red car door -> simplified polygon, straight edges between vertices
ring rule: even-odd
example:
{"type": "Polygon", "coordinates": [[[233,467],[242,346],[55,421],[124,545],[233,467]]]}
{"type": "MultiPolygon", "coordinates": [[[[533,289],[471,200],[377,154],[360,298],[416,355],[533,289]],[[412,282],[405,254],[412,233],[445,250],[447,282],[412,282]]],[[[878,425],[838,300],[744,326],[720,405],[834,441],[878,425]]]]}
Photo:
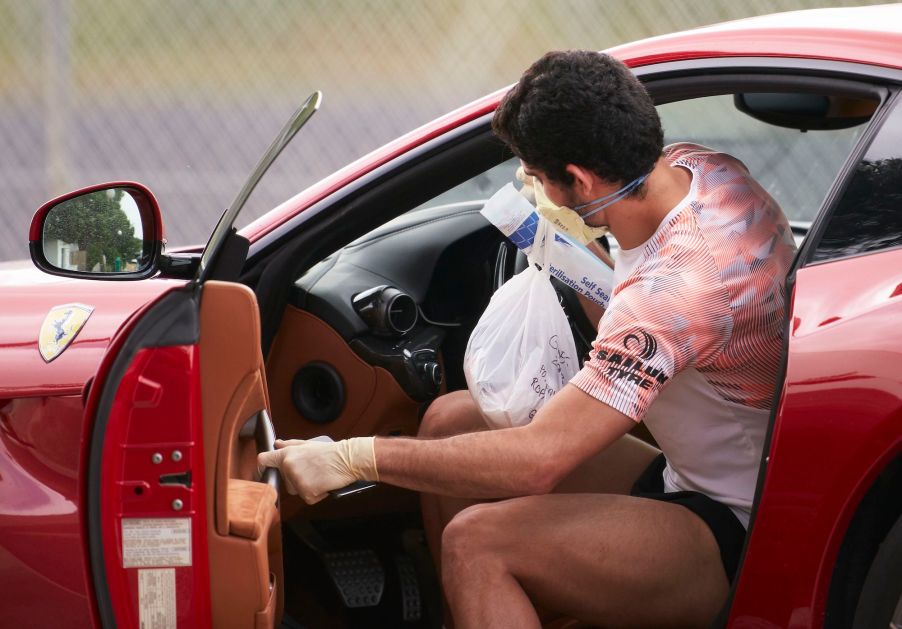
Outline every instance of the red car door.
{"type": "MultiPolygon", "coordinates": [[[[147,304],[124,324],[108,346],[85,403],[88,452],[79,475],[83,489],[78,505],[85,532],[96,622],[108,627],[272,627],[280,621],[282,604],[282,560],[277,471],[258,472],[256,453],[275,446],[261,345],[259,310],[254,293],[245,285],[219,280],[234,276],[244,263],[249,244],[231,226],[256,184],[279,153],[318,108],[322,96],[317,91],[291,117],[221,219],[199,261],[194,279],[147,304]]],[[[151,192],[133,181],[98,185],[58,197],[37,209],[28,238],[34,264],[53,275],[114,281],[147,279],[160,269],[163,244],[161,212],[151,192]]],[[[66,338],[68,317],[57,322],[58,337],[49,334],[50,341],[66,338]]]]}
{"type": "Polygon", "coordinates": [[[869,592],[863,580],[886,534],[902,514],[899,474],[895,473],[902,448],[902,279],[902,103],[897,93],[862,156],[850,171],[842,187],[833,193],[833,207],[814,228],[800,254],[800,268],[796,271],[788,344],[789,351],[782,400],[772,432],[766,477],[731,615],[735,626],[848,627],[857,615],[875,612],[874,595],[887,601],[886,611],[857,626],[889,626],[891,613],[902,592],[902,583],[888,575],[867,578],[880,592],[869,592]],[[878,507],[862,511],[866,495],[878,507]],[[854,523],[866,535],[851,535],[854,523]]]}
{"type": "Polygon", "coordinates": [[[259,315],[254,295],[245,285],[211,281],[169,292],[139,314],[110,346],[88,400],[86,412],[95,415],[88,462],[86,508],[91,565],[99,618],[103,625],[187,627],[273,627],[281,612],[281,543],[275,482],[257,482],[256,453],[259,447],[272,447],[272,434],[259,336],[259,315]]]}

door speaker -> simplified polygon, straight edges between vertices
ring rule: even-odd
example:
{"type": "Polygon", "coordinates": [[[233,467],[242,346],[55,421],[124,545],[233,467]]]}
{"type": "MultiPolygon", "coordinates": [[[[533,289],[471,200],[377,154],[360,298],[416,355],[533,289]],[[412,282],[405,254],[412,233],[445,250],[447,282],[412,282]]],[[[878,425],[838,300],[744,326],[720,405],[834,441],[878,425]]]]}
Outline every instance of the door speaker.
{"type": "Polygon", "coordinates": [[[299,413],[306,419],[319,424],[330,423],[339,417],[345,405],[346,400],[344,383],[337,371],[328,363],[316,361],[307,364],[300,368],[293,378],[292,385],[292,400],[299,413]]]}

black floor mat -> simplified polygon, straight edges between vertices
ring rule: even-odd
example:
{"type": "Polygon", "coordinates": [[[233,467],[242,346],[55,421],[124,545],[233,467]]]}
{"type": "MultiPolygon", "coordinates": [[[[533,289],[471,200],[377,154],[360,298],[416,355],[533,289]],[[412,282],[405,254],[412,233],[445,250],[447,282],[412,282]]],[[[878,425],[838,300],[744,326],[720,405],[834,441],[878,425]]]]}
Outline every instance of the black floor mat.
{"type": "Polygon", "coordinates": [[[441,605],[438,585],[418,518],[411,516],[385,516],[385,517],[315,523],[316,538],[313,549],[288,526],[283,526],[283,546],[285,570],[285,611],[294,628],[317,629],[348,629],[382,627],[397,627],[405,629],[429,629],[441,627],[441,605]],[[384,588],[379,604],[371,607],[347,608],[323,562],[323,551],[330,552],[364,551],[377,557],[385,574],[384,588]]]}

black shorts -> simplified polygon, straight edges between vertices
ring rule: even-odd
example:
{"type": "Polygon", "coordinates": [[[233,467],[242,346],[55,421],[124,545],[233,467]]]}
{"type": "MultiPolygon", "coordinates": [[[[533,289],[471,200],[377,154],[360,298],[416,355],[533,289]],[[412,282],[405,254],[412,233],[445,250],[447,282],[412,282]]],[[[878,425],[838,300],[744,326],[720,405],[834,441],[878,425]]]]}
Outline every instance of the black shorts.
{"type": "Polygon", "coordinates": [[[662,454],[656,457],[635,483],[631,491],[632,496],[640,497],[679,504],[687,508],[701,518],[711,530],[719,547],[722,561],[727,576],[732,585],[735,576],[746,535],[746,529],[729,507],[699,492],[685,491],[665,493],[663,474],[666,463],[665,456],[662,454]]]}

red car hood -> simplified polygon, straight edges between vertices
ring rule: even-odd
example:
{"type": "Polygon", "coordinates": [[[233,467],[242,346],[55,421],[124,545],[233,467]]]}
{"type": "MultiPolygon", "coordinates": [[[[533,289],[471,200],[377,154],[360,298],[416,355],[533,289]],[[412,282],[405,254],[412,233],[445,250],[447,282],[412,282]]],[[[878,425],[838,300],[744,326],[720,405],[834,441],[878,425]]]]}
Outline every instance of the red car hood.
{"type": "Polygon", "coordinates": [[[20,264],[6,263],[0,269],[0,290],[3,296],[0,313],[4,324],[0,328],[0,399],[30,396],[78,394],[96,371],[100,361],[114,334],[132,313],[171,288],[184,285],[185,281],[161,280],[115,282],[71,279],[52,276],[39,271],[27,261],[20,264]],[[38,349],[38,335],[44,320],[51,308],[70,303],[79,303],[94,308],[93,313],[67,349],[50,363],[45,362],[38,349]]]}

